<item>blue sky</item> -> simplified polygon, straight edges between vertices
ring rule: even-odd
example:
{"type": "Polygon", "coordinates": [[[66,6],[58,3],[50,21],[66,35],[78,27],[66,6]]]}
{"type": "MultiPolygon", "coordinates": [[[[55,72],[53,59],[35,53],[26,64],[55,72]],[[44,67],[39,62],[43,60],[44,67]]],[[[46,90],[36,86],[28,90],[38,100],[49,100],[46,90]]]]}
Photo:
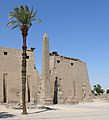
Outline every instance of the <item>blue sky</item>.
{"type": "Polygon", "coordinates": [[[70,57],[78,58],[86,62],[87,64],[88,72],[91,85],[100,83],[105,89],[109,88],[109,57],[108,53],[109,49],[109,0],[0,0],[0,22],[1,20],[0,29],[0,46],[12,48],[16,48],[21,49],[22,45],[22,38],[20,30],[18,29],[11,31],[11,29],[7,28],[6,25],[9,21],[8,16],[9,12],[13,10],[14,7],[21,5],[27,5],[30,7],[34,6],[34,10],[38,10],[38,16],[42,21],[42,23],[40,24],[34,22],[32,27],[30,28],[27,39],[27,44],[28,48],[33,47],[37,48],[36,49],[35,51],[36,65],[40,73],[41,69],[42,39],[44,32],[47,32],[49,37],[50,51],[57,51],[62,55],[70,57]]]}

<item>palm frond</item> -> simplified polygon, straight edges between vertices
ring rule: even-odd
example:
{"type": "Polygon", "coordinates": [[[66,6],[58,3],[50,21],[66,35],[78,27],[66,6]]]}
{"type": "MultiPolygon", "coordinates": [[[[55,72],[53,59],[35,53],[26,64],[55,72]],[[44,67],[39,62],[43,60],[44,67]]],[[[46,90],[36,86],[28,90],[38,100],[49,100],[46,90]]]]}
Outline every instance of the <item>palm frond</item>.
{"type": "Polygon", "coordinates": [[[24,7],[22,5],[19,7],[19,11],[24,11],[24,7]]]}
{"type": "Polygon", "coordinates": [[[37,19],[38,23],[41,23],[43,21],[41,19],[37,19]]]}
{"type": "Polygon", "coordinates": [[[9,19],[14,19],[14,20],[8,23],[7,26],[15,26],[12,28],[15,28],[22,24],[25,24],[29,27],[31,27],[33,21],[36,20],[38,21],[36,22],[41,22],[41,20],[37,18],[37,11],[35,12],[33,12],[33,6],[30,10],[28,6],[24,6],[22,5],[19,7],[14,8],[12,12],[10,12],[9,17],[9,19]]]}
{"type": "Polygon", "coordinates": [[[12,30],[20,26],[18,25],[20,24],[18,24],[14,26],[13,25],[12,30]]]}
{"type": "Polygon", "coordinates": [[[12,20],[11,22],[7,23],[7,26],[11,26],[19,22],[16,20],[12,20]]]}
{"type": "Polygon", "coordinates": [[[28,14],[29,10],[28,6],[25,6],[25,10],[28,14]]]}
{"type": "Polygon", "coordinates": [[[32,23],[30,23],[28,27],[30,28],[32,25],[32,23]]]}

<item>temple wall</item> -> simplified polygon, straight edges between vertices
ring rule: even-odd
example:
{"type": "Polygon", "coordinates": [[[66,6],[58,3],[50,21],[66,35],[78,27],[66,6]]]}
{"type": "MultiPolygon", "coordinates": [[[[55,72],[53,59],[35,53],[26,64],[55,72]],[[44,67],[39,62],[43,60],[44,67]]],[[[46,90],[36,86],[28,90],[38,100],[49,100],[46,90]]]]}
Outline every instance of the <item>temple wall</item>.
{"type": "MultiPolygon", "coordinates": [[[[0,102],[3,102],[4,94],[3,89],[4,91],[4,83],[5,83],[6,98],[6,102],[19,102],[21,99],[22,80],[21,76],[22,76],[21,72],[22,66],[22,51],[20,50],[8,48],[0,48],[0,102]],[[4,80],[5,82],[3,82],[4,80]]],[[[32,50],[28,50],[27,53],[27,76],[28,84],[30,92],[30,99],[37,101],[37,87],[38,83],[37,82],[39,78],[37,70],[34,67],[34,52],[32,50]]],[[[26,94],[28,91],[28,89],[26,89],[26,94]]],[[[26,85],[27,87],[27,82],[26,85]]],[[[28,93],[27,96],[28,98],[28,93]]],[[[27,100],[28,102],[28,99],[27,100]]]]}
{"type": "Polygon", "coordinates": [[[90,99],[91,91],[87,70],[86,63],[77,59],[72,59],[65,57],[57,55],[52,55],[54,54],[50,55],[50,78],[52,85],[51,83],[52,89],[52,97],[54,97],[54,83],[57,76],[58,84],[58,103],[68,103],[79,102],[85,100],[85,101],[90,99]]]}

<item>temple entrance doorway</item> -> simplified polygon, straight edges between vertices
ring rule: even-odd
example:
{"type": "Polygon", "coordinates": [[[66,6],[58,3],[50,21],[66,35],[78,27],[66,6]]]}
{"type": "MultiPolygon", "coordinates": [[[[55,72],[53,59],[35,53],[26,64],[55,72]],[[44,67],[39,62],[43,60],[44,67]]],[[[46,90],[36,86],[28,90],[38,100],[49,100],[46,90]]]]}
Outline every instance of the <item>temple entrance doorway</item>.
{"type": "Polygon", "coordinates": [[[7,101],[7,74],[5,72],[3,75],[3,103],[6,103],[7,101]]]}
{"type": "Polygon", "coordinates": [[[54,95],[53,102],[54,104],[58,104],[58,80],[56,76],[54,83],[54,95]]]}

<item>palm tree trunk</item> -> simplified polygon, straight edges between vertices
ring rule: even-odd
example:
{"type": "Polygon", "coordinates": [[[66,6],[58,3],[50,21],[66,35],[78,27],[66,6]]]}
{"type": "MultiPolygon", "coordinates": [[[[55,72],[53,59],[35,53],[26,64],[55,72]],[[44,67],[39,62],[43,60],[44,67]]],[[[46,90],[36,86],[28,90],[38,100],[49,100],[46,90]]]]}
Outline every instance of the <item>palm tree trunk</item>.
{"type": "Polygon", "coordinates": [[[27,34],[28,30],[28,26],[24,24],[21,26],[22,35],[23,39],[23,43],[22,50],[23,50],[22,57],[22,106],[23,110],[22,114],[27,114],[26,105],[26,59],[27,53],[26,52],[27,48],[26,43],[26,39],[28,32],[27,34]]]}

